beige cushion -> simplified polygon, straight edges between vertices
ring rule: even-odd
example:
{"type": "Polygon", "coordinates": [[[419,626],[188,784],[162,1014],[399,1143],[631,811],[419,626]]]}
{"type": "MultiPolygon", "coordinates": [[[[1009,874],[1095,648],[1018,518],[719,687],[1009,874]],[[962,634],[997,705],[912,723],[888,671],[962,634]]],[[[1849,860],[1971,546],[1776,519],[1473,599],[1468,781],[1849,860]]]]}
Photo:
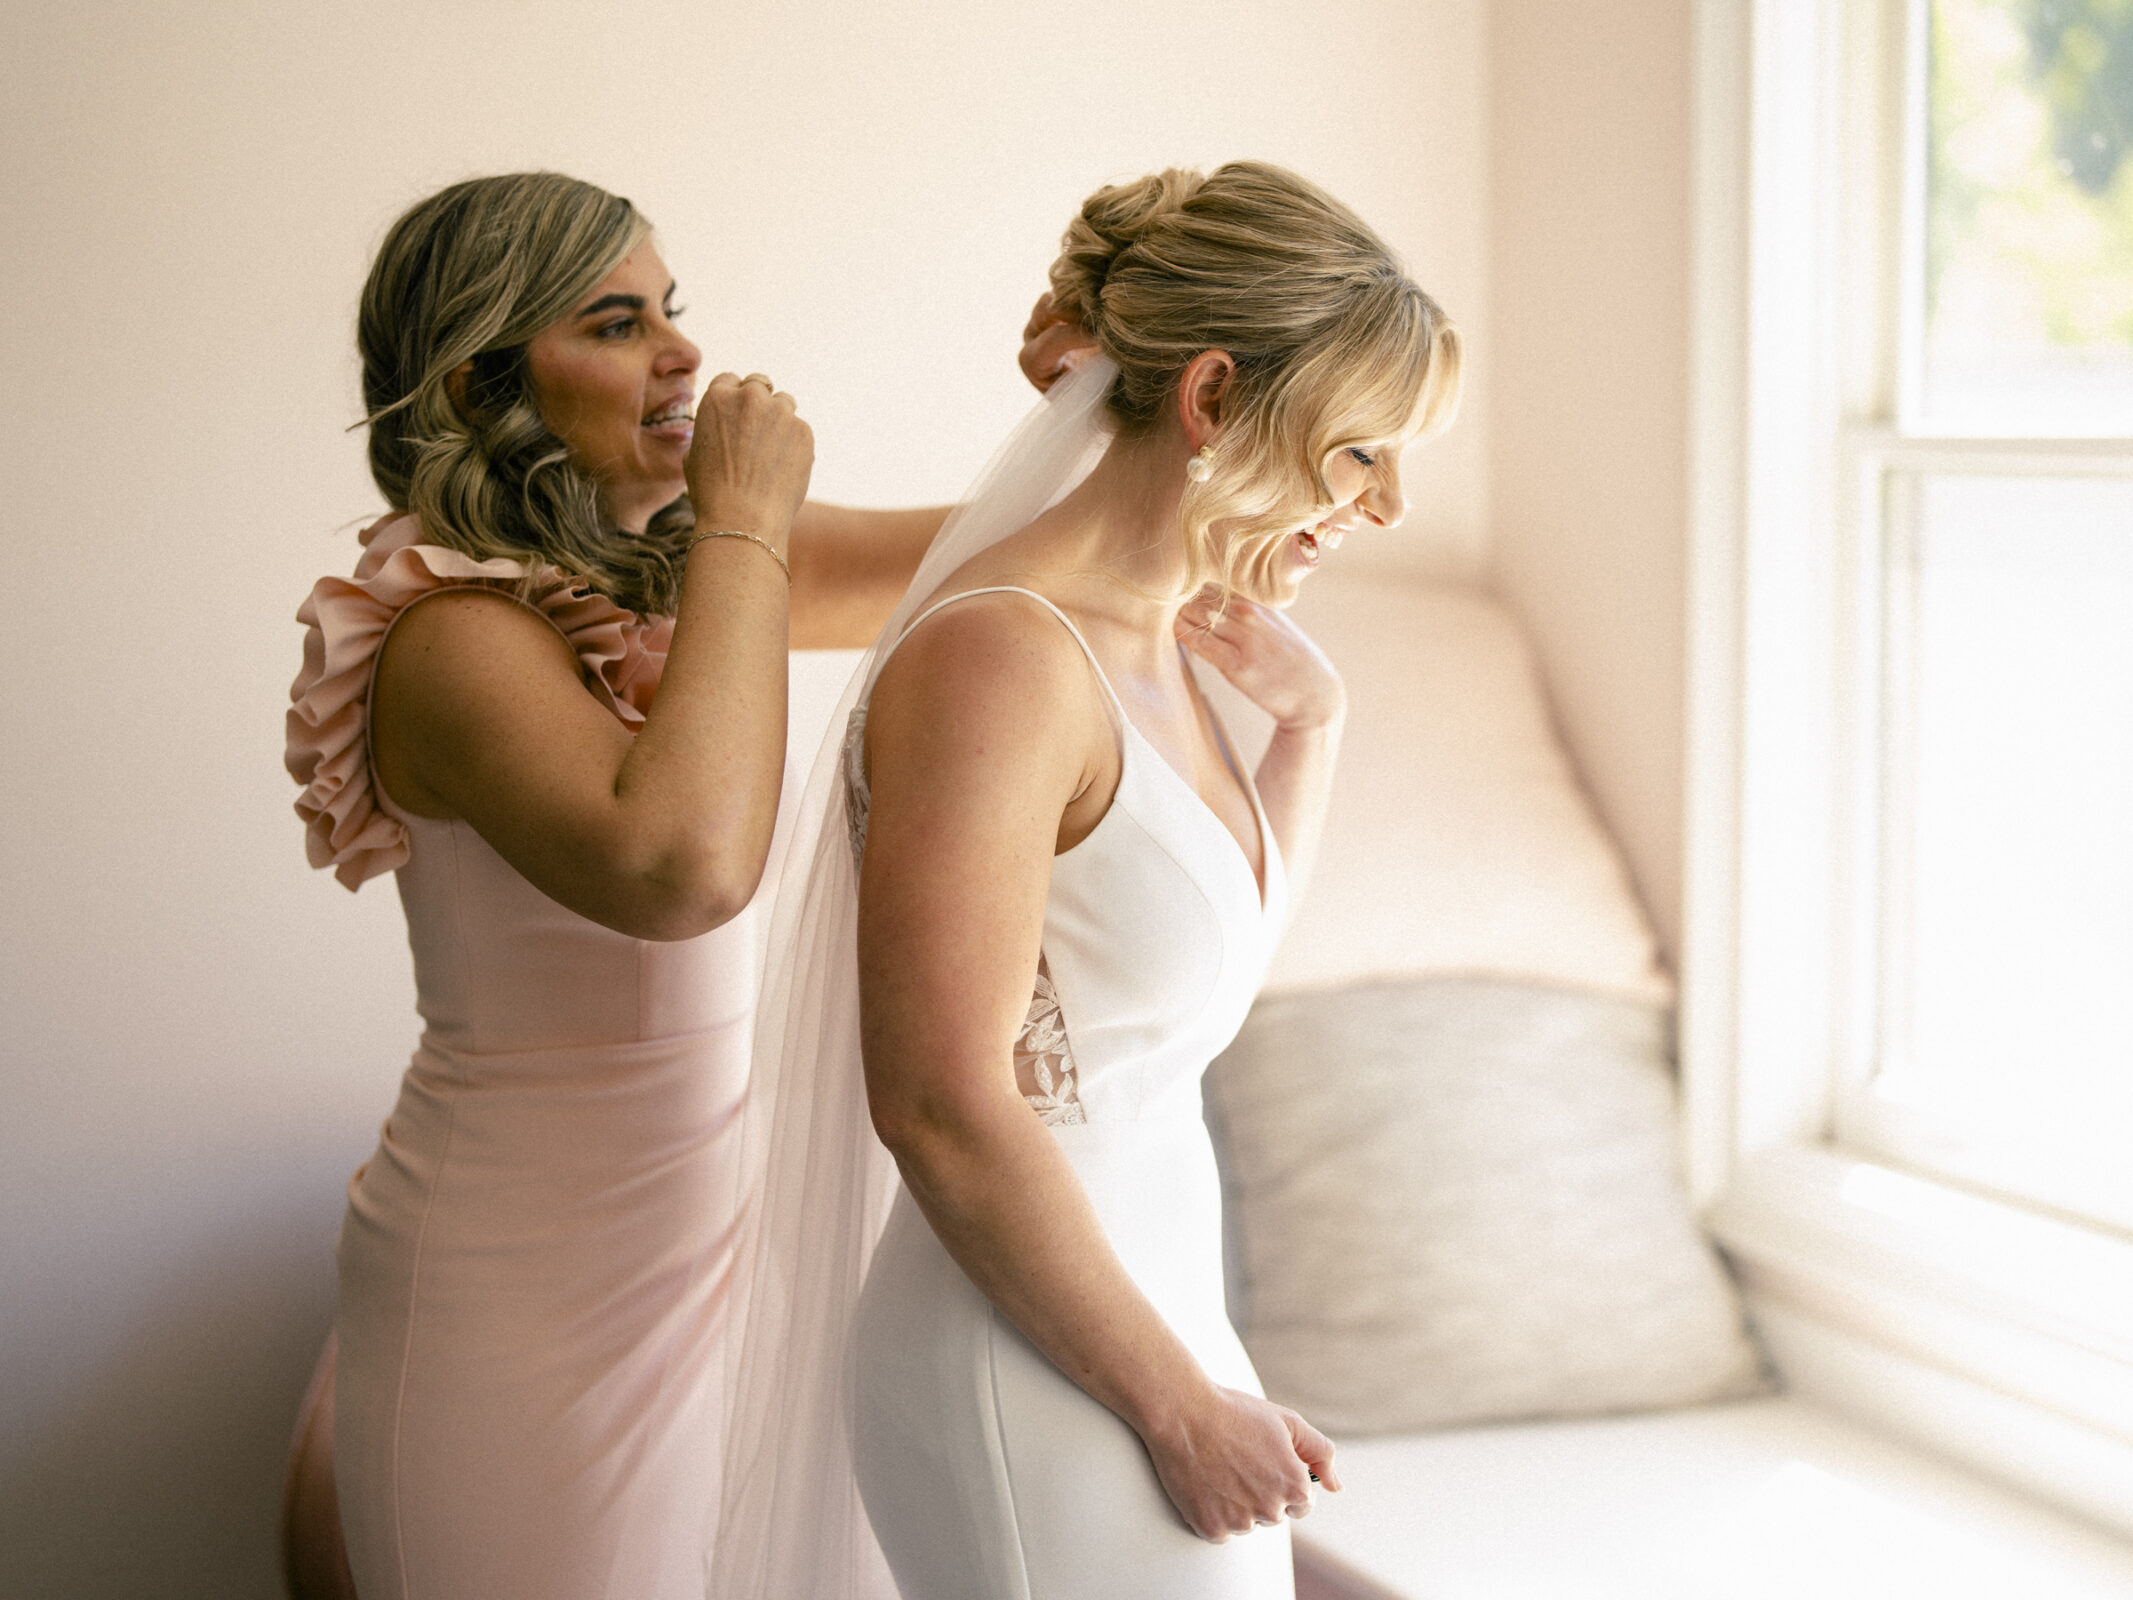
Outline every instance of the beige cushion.
{"type": "MultiPolygon", "coordinates": [[[[1534,661],[1517,621],[1502,603],[1481,591],[1327,570],[1308,581],[1292,615],[1331,657],[1347,684],[1350,710],[1326,833],[1316,873],[1273,964],[1269,990],[1319,987],[1396,974],[1467,973],[1513,976],[1660,1001],[1671,991],[1628,877],[1556,738],[1534,661]]],[[[1207,669],[1200,674],[1248,761],[1264,747],[1268,723],[1207,669]]]]}
{"type": "Polygon", "coordinates": [[[1445,978],[1385,982],[1265,998],[1207,1079],[1207,1112],[1224,1172],[1232,1315],[1270,1395],[1335,1433],[1372,1434],[1516,1417],[1559,1416],[1694,1403],[1756,1392],[1766,1384],[1727,1274],[1695,1225],[1677,1175],[1665,1012],[1652,1004],[1505,980],[1445,978]]]}

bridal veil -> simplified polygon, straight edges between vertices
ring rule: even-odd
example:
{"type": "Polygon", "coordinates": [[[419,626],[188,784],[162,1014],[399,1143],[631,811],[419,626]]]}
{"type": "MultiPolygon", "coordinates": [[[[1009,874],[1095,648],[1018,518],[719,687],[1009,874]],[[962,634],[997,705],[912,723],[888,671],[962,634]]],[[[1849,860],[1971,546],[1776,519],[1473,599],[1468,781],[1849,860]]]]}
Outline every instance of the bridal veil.
{"type": "Polygon", "coordinates": [[[773,915],[743,1132],[743,1176],[755,1197],[742,1250],[736,1327],[729,1354],[722,1490],[707,1582],[708,1600],[894,1600],[897,1590],[871,1533],[851,1471],[849,1329],[898,1181],[893,1162],[873,1132],[861,1069],[856,937],[857,881],[842,765],[847,720],[869,693],[889,646],[948,577],[981,550],[1027,525],[1086,476],[1109,441],[1107,398],[1118,368],[1094,354],[1059,379],[993,456],[964,503],[948,518],[889,622],[845,689],[806,786],[773,915]]]}

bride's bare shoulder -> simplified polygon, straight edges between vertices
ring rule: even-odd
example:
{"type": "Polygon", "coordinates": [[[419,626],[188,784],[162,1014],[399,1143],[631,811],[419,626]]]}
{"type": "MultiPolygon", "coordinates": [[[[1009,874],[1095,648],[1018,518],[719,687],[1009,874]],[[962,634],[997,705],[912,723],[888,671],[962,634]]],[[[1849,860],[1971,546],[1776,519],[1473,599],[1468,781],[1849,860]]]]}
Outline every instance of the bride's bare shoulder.
{"type": "Polygon", "coordinates": [[[1091,675],[1080,645],[1040,597],[1025,588],[978,585],[945,586],[941,598],[904,637],[882,671],[871,697],[870,718],[894,712],[905,704],[981,719],[997,716],[1050,718],[1069,710],[1091,675]]]}
{"type": "Polygon", "coordinates": [[[864,759],[877,793],[916,783],[934,805],[1025,814],[1045,815],[1055,803],[1063,813],[1101,783],[1115,761],[1115,741],[1101,692],[1075,638],[1041,602],[1026,592],[1002,591],[959,598],[928,616],[906,637],[873,686],[866,726],[864,759]]]}

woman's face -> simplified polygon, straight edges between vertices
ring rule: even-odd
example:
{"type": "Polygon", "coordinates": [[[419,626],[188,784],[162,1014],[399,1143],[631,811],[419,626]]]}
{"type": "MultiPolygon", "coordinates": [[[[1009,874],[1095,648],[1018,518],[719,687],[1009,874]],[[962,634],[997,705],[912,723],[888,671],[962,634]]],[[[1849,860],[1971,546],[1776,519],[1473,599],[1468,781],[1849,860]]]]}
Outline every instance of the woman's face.
{"type": "Polygon", "coordinates": [[[1271,591],[1266,602],[1279,606],[1293,601],[1301,584],[1348,535],[1363,527],[1394,528],[1403,520],[1406,508],[1400,480],[1401,455],[1408,440],[1403,436],[1334,451],[1322,471],[1335,502],[1332,507],[1281,540],[1262,568],[1271,591]]]}
{"type": "Polygon", "coordinates": [[[641,534],[652,515],[685,491],[684,469],[693,435],[694,379],[702,354],[675,326],[674,284],[656,249],[647,239],[594,287],[575,310],[535,335],[526,350],[533,400],[545,424],[566,445],[572,463],[596,481],[604,513],[622,530],[641,534]]]}

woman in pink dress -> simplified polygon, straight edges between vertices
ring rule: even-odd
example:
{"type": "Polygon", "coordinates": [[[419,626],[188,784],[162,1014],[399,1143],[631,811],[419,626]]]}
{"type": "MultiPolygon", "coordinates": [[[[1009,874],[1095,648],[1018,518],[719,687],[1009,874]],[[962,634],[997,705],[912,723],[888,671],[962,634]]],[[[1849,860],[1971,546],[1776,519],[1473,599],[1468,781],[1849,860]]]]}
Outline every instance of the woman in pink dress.
{"type": "MultiPolygon", "coordinates": [[[[372,474],[393,511],[367,531],[353,577],[322,579],[302,609],[306,662],[293,688],[286,749],[311,858],[350,888],[393,871],[409,925],[423,1031],[376,1152],[352,1180],[339,1249],[338,1370],[321,1365],[338,1500],[355,1587],[365,1598],[699,1600],[705,1575],[704,1509],[716,1502],[720,1361],[740,1207],[731,1140],[748,1058],[755,955],[745,913],[764,867],[782,786],[787,644],[862,642],[894,603],[943,512],[862,513],[805,505],[812,435],[767,377],[720,374],[695,403],[699,353],[675,324],[674,286],[643,219],[625,199],[554,173],[462,182],[414,206],[387,235],[363,295],[359,328],[372,474]]],[[[305,1469],[292,1482],[295,1579],[331,1552],[330,1496],[305,1469]]]]}

